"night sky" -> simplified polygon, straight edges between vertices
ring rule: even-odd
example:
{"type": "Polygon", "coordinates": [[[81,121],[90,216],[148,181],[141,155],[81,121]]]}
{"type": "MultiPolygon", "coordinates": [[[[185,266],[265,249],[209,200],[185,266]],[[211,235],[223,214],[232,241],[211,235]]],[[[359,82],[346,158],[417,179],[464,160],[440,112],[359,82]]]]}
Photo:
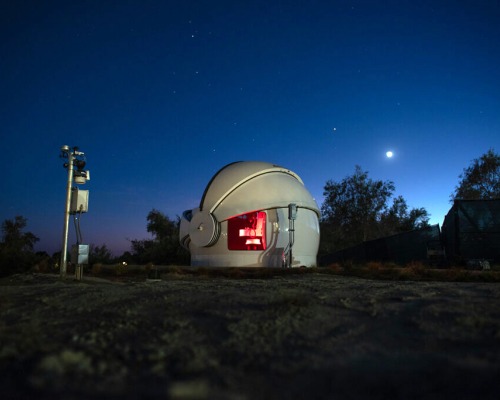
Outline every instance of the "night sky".
{"type": "MultiPolygon", "coordinates": [[[[154,207],[172,218],[197,205],[209,180],[223,165],[240,160],[269,161],[296,171],[321,207],[326,180],[338,181],[353,173],[356,163],[373,179],[391,180],[410,207],[425,207],[431,215],[431,223],[441,223],[450,206],[449,198],[464,168],[491,148],[500,152],[500,1],[462,1],[257,1],[24,1],[2,2],[0,9],[0,120],[1,170],[0,221],[22,215],[28,219],[27,230],[41,238],[35,249],[52,253],[61,249],[67,174],[58,155],[61,145],[79,146],[86,156],[92,180],[79,188],[90,190],[89,211],[81,220],[84,243],[106,244],[116,256],[131,248],[128,239],[151,238],[146,231],[146,216],[154,207]],[[388,150],[395,152],[392,158],[385,157],[388,150]]],[[[76,241],[72,224],[70,245],[76,241]]]]}

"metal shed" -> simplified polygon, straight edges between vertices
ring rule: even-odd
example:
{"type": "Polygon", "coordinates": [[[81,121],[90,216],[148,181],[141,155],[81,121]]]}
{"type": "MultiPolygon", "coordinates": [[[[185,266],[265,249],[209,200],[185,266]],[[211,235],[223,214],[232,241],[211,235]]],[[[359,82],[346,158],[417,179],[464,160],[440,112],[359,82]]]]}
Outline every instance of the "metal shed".
{"type": "Polygon", "coordinates": [[[298,175],[286,168],[267,162],[248,161],[228,164],[217,172],[207,185],[198,207],[184,212],[181,219],[180,234],[180,244],[191,252],[191,266],[238,267],[315,267],[319,241],[319,221],[320,211],[315,201],[298,175]]]}
{"type": "Polygon", "coordinates": [[[455,200],[453,205],[445,217],[442,228],[443,240],[447,256],[450,262],[456,263],[465,262],[473,260],[487,260],[496,263],[500,262],[500,199],[492,199],[490,200],[455,200]]]}

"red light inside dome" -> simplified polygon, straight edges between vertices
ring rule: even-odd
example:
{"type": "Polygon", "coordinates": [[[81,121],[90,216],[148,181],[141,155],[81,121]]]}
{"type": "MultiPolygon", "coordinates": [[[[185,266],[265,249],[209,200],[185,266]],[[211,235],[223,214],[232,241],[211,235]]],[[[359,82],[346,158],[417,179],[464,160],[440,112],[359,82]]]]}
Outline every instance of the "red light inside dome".
{"type": "Polygon", "coordinates": [[[266,245],[265,233],[266,231],[266,213],[261,211],[257,211],[244,214],[228,219],[228,250],[266,250],[266,245]]]}

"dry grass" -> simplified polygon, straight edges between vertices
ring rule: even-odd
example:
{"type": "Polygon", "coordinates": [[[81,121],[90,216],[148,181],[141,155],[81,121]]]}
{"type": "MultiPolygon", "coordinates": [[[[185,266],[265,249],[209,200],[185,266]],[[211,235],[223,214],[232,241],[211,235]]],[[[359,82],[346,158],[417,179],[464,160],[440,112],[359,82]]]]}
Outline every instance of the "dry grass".
{"type": "Polygon", "coordinates": [[[494,266],[489,270],[469,270],[459,267],[453,267],[437,269],[431,268],[420,262],[411,262],[404,266],[398,266],[393,263],[369,262],[365,264],[354,264],[350,262],[343,264],[334,263],[326,268],[318,268],[316,272],[347,276],[352,276],[369,279],[405,281],[409,280],[416,281],[433,281],[456,282],[500,282],[500,267],[494,266]]]}
{"type": "Polygon", "coordinates": [[[366,264],[366,268],[370,271],[374,272],[378,272],[384,268],[384,267],[383,263],[379,262],[375,262],[371,261],[366,264]]]}
{"type": "Polygon", "coordinates": [[[325,267],[309,268],[249,268],[227,267],[201,267],[179,266],[157,266],[152,264],[142,265],[131,265],[115,264],[111,265],[93,264],[91,271],[85,271],[84,275],[123,280],[164,279],[188,279],[192,278],[201,279],[219,278],[234,279],[271,279],[277,277],[284,276],[314,274],[325,274],[360,277],[366,279],[402,281],[416,281],[473,282],[500,282],[500,269],[497,265],[488,270],[471,270],[455,267],[436,269],[419,262],[411,262],[404,266],[399,266],[393,263],[377,262],[369,262],[365,264],[357,264],[349,261],[342,263],[334,263],[325,267]]]}

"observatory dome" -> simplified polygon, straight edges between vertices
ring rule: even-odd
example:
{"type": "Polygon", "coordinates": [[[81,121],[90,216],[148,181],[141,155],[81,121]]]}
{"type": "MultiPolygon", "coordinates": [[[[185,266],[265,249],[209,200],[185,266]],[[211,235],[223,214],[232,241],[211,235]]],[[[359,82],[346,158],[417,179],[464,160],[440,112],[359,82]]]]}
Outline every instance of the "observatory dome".
{"type": "Polygon", "coordinates": [[[289,266],[297,264],[316,264],[316,255],[319,242],[319,208],[299,176],[288,169],[268,162],[247,161],[228,164],[217,172],[206,186],[198,208],[184,212],[181,222],[180,238],[181,244],[191,252],[191,265],[244,266],[281,266],[281,259],[291,253],[294,257],[289,266]],[[304,257],[300,260],[300,248],[304,257]]]}

